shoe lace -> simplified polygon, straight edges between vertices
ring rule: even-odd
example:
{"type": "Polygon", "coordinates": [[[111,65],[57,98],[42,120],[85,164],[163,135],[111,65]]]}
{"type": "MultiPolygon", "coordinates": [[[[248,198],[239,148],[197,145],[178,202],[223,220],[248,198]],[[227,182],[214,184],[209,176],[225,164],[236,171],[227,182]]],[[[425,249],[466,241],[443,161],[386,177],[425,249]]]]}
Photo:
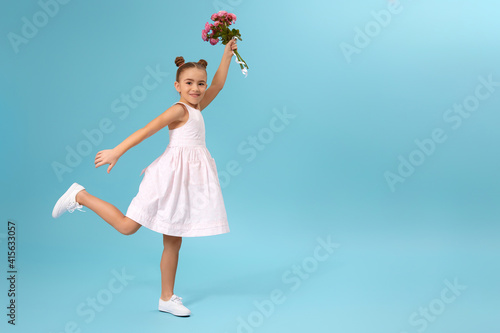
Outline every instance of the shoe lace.
{"type": "Polygon", "coordinates": [[[68,213],[73,213],[77,208],[79,211],[86,212],[80,208],[82,208],[84,207],[76,202],[71,202],[70,204],[69,202],[67,209],[70,212],[68,213]]]}
{"type": "Polygon", "coordinates": [[[174,302],[180,304],[182,304],[182,297],[181,297],[174,295],[173,295],[171,299],[174,302]]]}

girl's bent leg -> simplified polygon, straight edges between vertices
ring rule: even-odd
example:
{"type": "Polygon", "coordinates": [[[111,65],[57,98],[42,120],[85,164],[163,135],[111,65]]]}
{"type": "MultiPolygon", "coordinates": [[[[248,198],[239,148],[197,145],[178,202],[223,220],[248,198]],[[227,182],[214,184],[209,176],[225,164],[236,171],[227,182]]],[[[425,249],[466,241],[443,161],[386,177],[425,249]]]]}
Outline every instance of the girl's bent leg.
{"type": "Polygon", "coordinates": [[[130,235],[135,233],[141,226],[140,224],[129,218],[125,216],[113,205],[90,194],[85,190],[81,190],[83,191],[78,192],[75,199],[77,203],[89,208],[97,214],[109,224],[122,234],[126,235],[130,235]]]}
{"type": "Polygon", "coordinates": [[[172,236],[167,235],[163,234],[163,241],[164,249],[162,255],[160,264],[161,274],[161,289],[162,289],[160,298],[165,301],[169,301],[174,293],[173,289],[174,289],[175,278],[178,261],[179,252],[181,245],[182,241],[182,237],[172,236]]]}

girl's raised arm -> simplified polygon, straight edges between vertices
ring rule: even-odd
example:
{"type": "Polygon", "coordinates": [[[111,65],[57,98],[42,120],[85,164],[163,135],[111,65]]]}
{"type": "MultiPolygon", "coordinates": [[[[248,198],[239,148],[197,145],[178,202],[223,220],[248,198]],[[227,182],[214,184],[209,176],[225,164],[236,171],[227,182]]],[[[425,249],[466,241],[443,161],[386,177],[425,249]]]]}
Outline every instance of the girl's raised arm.
{"type": "Polygon", "coordinates": [[[225,83],[227,76],[228,71],[233,54],[232,50],[237,50],[237,46],[236,39],[233,39],[227,43],[225,47],[221,62],[212,80],[210,87],[206,91],[204,96],[200,104],[200,110],[202,110],[208,106],[222,89],[225,83]]]}
{"type": "Polygon", "coordinates": [[[128,150],[154,134],[158,131],[171,123],[182,119],[184,115],[184,109],[181,105],[175,104],[150,122],[142,128],[136,131],[114,148],[100,151],[96,154],[95,163],[95,168],[106,164],[110,164],[107,171],[109,173],[121,156],[128,150]]]}

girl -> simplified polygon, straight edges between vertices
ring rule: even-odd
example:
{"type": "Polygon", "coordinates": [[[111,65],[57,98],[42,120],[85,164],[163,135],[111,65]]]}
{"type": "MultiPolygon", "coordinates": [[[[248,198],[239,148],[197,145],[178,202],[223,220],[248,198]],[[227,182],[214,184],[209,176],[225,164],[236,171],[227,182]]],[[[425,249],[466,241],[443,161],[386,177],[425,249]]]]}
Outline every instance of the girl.
{"type": "Polygon", "coordinates": [[[215,161],[205,145],[205,130],[203,117],[201,113],[213,100],[224,86],[234,49],[237,50],[236,38],[226,44],[220,65],[213,78],[210,87],[206,88],[207,83],[206,60],[184,63],[184,57],[176,57],[175,64],[179,67],[176,76],[175,89],[180,93],[180,100],[144,127],[138,130],[113,149],[98,151],[95,160],[95,168],[109,163],[108,173],[127,150],[141,142],[166,126],[169,126],[169,144],[164,152],[140,173],[145,173],[137,194],[132,200],[124,216],[115,206],[87,192],[84,187],[74,182],[58,200],[53,209],[52,216],[57,218],[67,211],[71,213],[76,209],[80,210],[84,206],[89,208],[122,234],[127,235],[133,234],[142,226],[163,234],[163,252],[160,263],[161,273],[161,293],[159,301],[159,310],[178,316],[189,316],[192,312],[182,304],[181,298],[174,294],[174,285],[179,252],[183,237],[193,237],[215,235],[229,232],[229,228],[215,161]]]}

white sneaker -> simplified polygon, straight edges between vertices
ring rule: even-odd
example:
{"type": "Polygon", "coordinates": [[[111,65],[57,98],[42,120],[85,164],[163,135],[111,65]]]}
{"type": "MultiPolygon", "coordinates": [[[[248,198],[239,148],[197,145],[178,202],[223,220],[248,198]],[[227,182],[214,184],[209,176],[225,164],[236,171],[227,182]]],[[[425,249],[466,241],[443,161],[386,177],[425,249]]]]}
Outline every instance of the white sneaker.
{"type": "Polygon", "coordinates": [[[173,295],[169,301],[163,301],[160,297],[159,304],[159,310],[164,312],[168,312],[174,315],[179,316],[189,316],[192,312],[182,304],[182,298],[175,295],[173,295]]]}
{"type": "Polygon", "coordinates": [[[54,206],[52,214],[53,218],[57,218],[67,211],[71,213],[76,209],[81,210],[79,211],[86,212],[80,208],[84,207],[75,201],[75,197],[76,199],[76,194],[80,191],[86,189],[77,183],[73,183],[66,192],[62,195],[54,206]]]}

